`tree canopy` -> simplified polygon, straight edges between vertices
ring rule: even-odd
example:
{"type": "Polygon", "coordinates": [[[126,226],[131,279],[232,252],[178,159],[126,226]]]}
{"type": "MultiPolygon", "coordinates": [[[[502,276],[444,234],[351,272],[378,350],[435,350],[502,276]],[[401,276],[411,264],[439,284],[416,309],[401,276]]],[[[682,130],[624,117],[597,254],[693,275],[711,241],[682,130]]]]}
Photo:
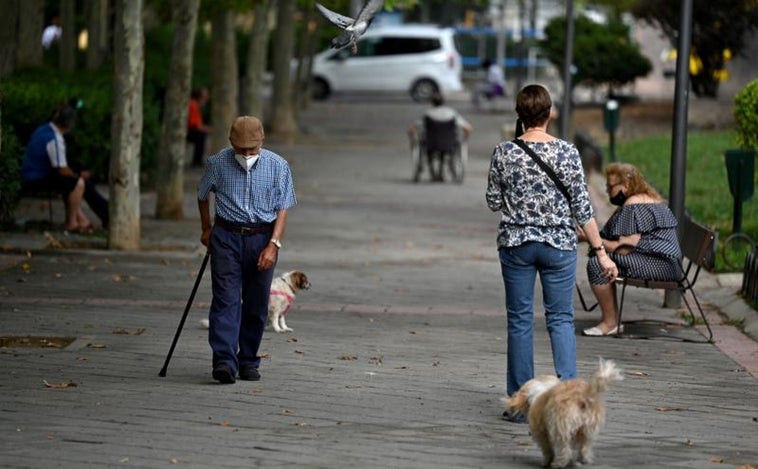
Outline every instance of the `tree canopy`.
{"type": "MultiPolygon", "coordinates": [[[[575,21],[574,66],[573,85],[601,86],[606,84],[610,91],[614,88],[633,82],[636,78],[647,75],[652,69],[652,63],[640,53],[638,45],[630,39],[629,28],[618,20],[611,20],[606,24],[599,24],[580,14],[575,21]]],[[[562,71],[564,70],[564,57],[566,21],[565,17],[556,17],[548,23],[545,29],[545,38],[540,44],[547,58],[562,71]]]]}
{"type": "MultiPolygon", "coordinates": [[[[692,30],[691,49],[694,66],[690,70],[693,93],[698,96],[716,97],[721,73],[729,57],[743,54],[748,34],[758,29],[758,0],[693,0],[692,30]]],[[[671,42],[672,46],[676,46],[678,38],[681,2],[677,0],[636,0],[631,8],[631,12],[635,17],[661,29],[671,42]]]]}

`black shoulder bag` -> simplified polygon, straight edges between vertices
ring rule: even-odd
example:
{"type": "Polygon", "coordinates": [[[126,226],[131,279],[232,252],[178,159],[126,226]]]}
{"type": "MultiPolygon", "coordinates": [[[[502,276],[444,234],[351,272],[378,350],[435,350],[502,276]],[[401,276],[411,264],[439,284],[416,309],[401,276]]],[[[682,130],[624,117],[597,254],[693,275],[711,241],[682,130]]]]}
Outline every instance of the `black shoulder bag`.
{"type": "Polygon", "coordinates": [[[525,142],[517,138],[512,141],[527,153],[543,170],[552,180],[556,186],[565,197],[570,205],[571,201],[571,198],[566,186],[562,183],[553,170],[543,161],[539,157],[534,151],[529,148],[525,142]]]}

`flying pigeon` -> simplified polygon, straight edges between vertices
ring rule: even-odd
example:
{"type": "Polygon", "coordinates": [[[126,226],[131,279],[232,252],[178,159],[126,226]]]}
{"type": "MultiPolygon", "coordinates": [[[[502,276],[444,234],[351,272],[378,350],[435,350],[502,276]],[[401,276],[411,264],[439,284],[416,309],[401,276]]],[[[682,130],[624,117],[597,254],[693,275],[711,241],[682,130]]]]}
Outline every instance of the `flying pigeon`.
{"type": "Polygon", "coordinates": [[[352,45],[353,54],[357,53],[357,41],[365,32],[377,11],[382,7],[384,0],[369,0],[360,11],[356,19],[345,16],[332,11],[317,2],[316,6],[325,18],[344,31],[338,36],[331,41],[331,47],[335,49],[340,49],[352,45]]]}

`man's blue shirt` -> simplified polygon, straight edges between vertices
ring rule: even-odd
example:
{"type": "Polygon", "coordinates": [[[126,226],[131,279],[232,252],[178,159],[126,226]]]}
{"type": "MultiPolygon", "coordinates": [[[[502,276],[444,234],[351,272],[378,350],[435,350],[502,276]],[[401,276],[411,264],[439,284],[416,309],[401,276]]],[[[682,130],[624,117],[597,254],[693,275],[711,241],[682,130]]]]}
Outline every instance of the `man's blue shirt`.
{"type": "Polygon", "coordinates": [[[233,148],[227,148],[208,158],[205,172],[199,183],[197,194],[200,201],[208,200],[210,192],[215,192],[215,215],[233,223],[242,224],[268,223],[275,221],[278,211],[287,209],[297,204],[289,164],[280,156],[266,149],[261,149],[260,157],[250,171],[246,171],[236,162],[233,148]]]}
{"type": "Polygon", "coordinates": [[[28,181],[46,179],[54,172],[52,159],[57,163],[56,167],[67,166],[66,160],[65,149],[62,136],[58,137],[51,122],[46,122],[35,129],[31,136],[26,148],[26,152],[21,165],[21,174],[22,180],[28,181]],[[55,142],[52,146],[48,147],[51,142],[55,142]]]}

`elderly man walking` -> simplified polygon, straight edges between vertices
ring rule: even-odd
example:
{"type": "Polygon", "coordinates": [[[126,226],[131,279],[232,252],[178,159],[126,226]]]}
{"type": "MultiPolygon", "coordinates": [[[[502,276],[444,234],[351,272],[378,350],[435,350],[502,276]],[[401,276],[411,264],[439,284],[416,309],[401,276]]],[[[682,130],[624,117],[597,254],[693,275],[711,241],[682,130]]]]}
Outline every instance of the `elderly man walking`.
{"type": "Polygon", "coordinates": [[[198,202],[202,229],[201,242],[208,247],[211,255],[212,289],[213,297],[209,314],[209,343],[212,350],[213,378],[223,384],[235,383],[238,372],[240,380],[260,380],[258,351],[266,322],[269,293],[287,219],[287,210],[297,203],[289,164],[280,156],[263,148],[264,132],[260,119],[250,116],[241,116],[234,120],[229,136],[231,146],[208,158],[205,170],[198,187],[198,202]],[[215,195],[215,219],[211,225],[209,196],[212,191],[215,195]]]}

